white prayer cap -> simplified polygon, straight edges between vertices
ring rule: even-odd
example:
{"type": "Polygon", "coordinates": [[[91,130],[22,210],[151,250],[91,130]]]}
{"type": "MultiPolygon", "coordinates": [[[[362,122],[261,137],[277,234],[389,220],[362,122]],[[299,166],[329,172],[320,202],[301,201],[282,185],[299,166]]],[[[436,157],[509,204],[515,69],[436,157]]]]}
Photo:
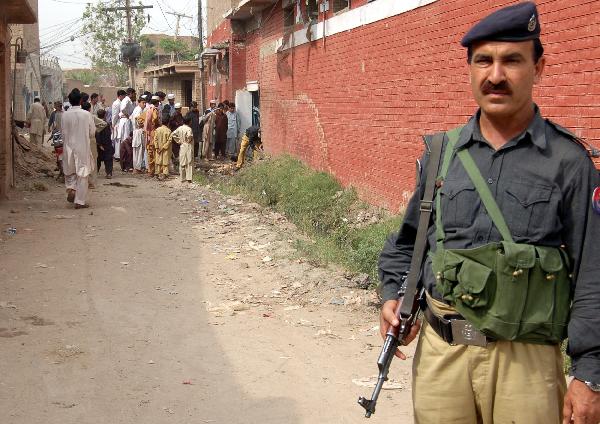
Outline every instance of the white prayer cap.
{"type": "Polygon", "coordinates": [[[179,109],[181,108],[181,104],[179,103],[175,103],[174,106],[175,109],[179,109]]]}
{"type": "Polygon", "coordinates": [[[160,96],[153,95],[151,98],[151,100],[160,100],[159,97],[160,96]]]}
{"type": "Polygon", "coordinates": [[[147,99],[147,95],[146,95],[139,96],[143,99],[146,100],[147,99]]]}
{"type": "Polygon", "coordinates": [[[216,104],[217,102],[217,100],[215,99],[213,99],[208,103],[212,104],[216,104]]]}
{"type": "Polygon", "coordinates": [[[173,94],[168,94],[167,97],[168,100],[172,100],[175,99],[175,95],[173,94]]]}

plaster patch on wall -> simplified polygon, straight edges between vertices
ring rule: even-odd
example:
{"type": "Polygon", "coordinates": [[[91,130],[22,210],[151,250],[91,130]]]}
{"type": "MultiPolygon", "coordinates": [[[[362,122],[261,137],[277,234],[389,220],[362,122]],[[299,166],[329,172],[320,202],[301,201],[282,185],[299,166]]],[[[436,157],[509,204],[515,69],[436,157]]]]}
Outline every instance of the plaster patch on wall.
{"type": "Polygon", "coordinates": [[[305,106],[308,111],[312,112],[314,119],[314,127],[317,133],[318,138],[319,150],[318,148],[320,167],[321,169],[331,173],[331,169],[329,159],[328,144],[323,125],[322,126],[318,107],[312,99],[306,93],[302,93],[295,96],[294,100],[284,100],[278,102],[284,111],[284,116],[292,116],[296,112],[291,109],[297,109],[298,107],[305,106]]]}
{"type": "Polygon", "coordinates": [[[328,150],[328,144],[323,126],[321,122],[319,114],[319,110],[317,106],[307,94],[301,93],[296,96],[298,102],[303,103],[313,112],[315,121],[315,126],[317,130],[319,137],[319,144],[320,148],[319,150],[321,157],[322,167],[327,170],[331,173],[328,150]]]}
{"type": "Polygon", "coordinates": [[[261,44],[259,53],[260,59],[263,59],[276,54],[278,49],[281,45],[282,43],[282,39],[275,39],[277,40],[272,40],[261,44]]]}

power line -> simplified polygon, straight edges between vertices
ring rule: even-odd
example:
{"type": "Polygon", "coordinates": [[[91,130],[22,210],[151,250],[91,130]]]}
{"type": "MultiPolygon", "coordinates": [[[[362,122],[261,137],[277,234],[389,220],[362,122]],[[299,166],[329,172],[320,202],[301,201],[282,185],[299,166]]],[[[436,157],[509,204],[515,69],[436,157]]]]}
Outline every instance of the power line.
{"type": "Polygon", "coordinates": [[[81,19],[78,16],[77,18],[71,19],[67,21],[58,23],[47,27],[43,28],[40,34],[42,36],[46,34],[52,33],[52,32],[61,30],[64,26],[72,24],[81,19]]]}
{"type": "Polygon", "coordinates": [[[165,13],[162,8],[161,3],[156,0],[155,1],[155,2],[158,6],[166,22],[170,29],[173,29],[170,24],[167,18],[166,17],[165,13]]]}

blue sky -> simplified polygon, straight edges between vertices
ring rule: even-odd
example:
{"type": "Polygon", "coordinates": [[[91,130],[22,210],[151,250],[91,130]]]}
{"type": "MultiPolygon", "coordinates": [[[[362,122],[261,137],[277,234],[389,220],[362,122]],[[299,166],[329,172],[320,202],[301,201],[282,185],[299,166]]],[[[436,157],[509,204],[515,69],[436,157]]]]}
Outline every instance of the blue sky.
{"type": "MultiPolygon", "coordinates": [[[[62,42],[69,39],[70,35],[77,35],[82,29],[79,21],[87,3],[98,4],[103,0],[38,0],[41,47],[50,46],[58,42],[62,44],[50,48],[48,54],[58,57],[62,69],[90,67],[90,61],[85,57],[83,46],[79,40],[62,42]]],[[[176,18],[166,12],[175,12],[193,16],[193,19],[181,18],[180,23],[180,35],[197,35],[197,0],[143,0],[143,5],[152,5],[153,9],[147,9],[145,13],[150,14],[150,23],[144,28],[143,33],[165,33],[174,35],[176,18]]],[[[137,0],[132,0],[132,4],[137,4],[137,0]]]]}

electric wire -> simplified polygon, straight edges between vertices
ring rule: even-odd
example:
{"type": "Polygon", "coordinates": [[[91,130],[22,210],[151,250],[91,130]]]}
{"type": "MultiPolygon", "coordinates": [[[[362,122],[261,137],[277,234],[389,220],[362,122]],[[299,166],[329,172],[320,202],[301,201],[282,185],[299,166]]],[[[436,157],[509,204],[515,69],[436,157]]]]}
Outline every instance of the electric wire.
{"type": "Polygon", "coordinates": [[[155,0],[155,2],[158,6],[163,16],[163,17],[171,30],[173,30],[173,27],[172,27],[167,19],[165,14],[159,1],[155,0]]]}

